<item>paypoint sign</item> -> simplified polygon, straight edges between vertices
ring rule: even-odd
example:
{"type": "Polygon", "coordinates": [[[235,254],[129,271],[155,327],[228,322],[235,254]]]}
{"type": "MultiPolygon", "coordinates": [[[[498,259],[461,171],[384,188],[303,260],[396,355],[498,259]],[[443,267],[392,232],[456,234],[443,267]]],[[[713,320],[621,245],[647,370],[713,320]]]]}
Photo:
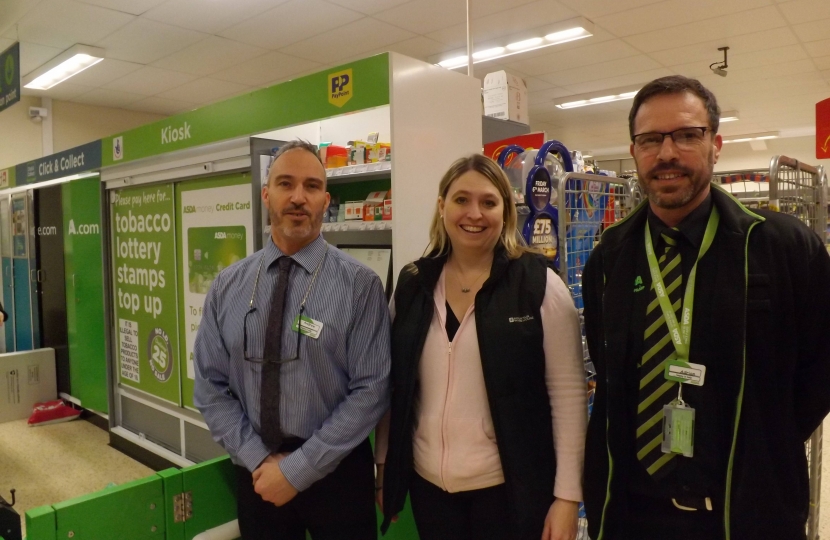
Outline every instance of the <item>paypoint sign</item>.
{"type": "Polygon", "coordinates": [[[328,75],[328,91],[329,89],[328,101],[334,106],[341,107],[347,103],[354,95],[353,85],[353,77],[352,68],[328,75]]]}
{"type": "Polygon", "coordinates": [[[816,159],[830,159],[830,97],[816,104],[816,159]]]}
{"type": "Polygon", "coordinates": [[[20,100],[20,44],[16,43],[0,54],[0,111],[5,109],[16,103],[20,100]]]}

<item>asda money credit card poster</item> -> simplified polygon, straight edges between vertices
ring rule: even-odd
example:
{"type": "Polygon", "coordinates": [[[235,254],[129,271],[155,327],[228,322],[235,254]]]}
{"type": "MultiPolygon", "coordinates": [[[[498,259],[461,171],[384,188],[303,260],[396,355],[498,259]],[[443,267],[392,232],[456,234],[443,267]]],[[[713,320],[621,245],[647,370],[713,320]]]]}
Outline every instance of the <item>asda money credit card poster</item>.
{"type": "Polygon", "coordinates": [[[179,183],[177,187],[181,279],[180,288],[182,355],[185,360],[182,365],[182,405],[193,409],[193,383],[195,376],[193,360],[193,353],[196,335],[202,318],[202,311],[206,296],[213,282],[222,270],[253,253],[253,224],[251,179],[249,175],[235,175],[226,177],[179,183]]]}
{"type": "Polygon", "coordinates": [[[118,367],[121,383],[141,390],[170,402],[180,404],[180,385],[176,256],[176,236],[174,190],[172,184],[121,189],[115,191],[112,206],[113,223],[114,283],[115,293],[118,367]]]}

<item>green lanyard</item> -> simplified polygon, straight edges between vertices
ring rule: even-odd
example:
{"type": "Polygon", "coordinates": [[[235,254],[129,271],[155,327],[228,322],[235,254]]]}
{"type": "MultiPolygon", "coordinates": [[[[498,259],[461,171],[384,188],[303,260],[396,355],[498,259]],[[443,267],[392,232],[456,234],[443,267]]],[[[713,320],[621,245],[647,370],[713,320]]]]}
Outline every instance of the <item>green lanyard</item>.
{"type": "Polygon", "coordinates": [[[717,208],[713,206],[705,232],[702,244],[696,261],[690,272],[685,289],[681,322],[679,324],[665,288],[658,262],[655,255],[648,221],[646,221],[645,234],[646,251],[653,285],[656,291],[658,300],[668,326],[670,335],[676,351],[678,360],[688,362],[691,331],[696,273],[697,264],[709,249],[715,236],[719,222],[719,215],[717,208]]]}

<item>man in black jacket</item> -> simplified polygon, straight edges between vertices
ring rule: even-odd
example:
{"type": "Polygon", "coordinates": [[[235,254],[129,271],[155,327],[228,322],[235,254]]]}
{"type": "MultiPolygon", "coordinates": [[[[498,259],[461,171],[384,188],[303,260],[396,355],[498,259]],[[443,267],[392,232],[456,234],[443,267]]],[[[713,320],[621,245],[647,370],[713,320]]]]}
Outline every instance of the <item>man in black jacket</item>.
{"type": "Polygon", "coordinates": [[[583,284],[585,325],[590,353],[597,368],[597,391],[587,438],[584,499],[593,540],[804,540],[809,503],[807,465],[803,444],[830,410],[830,258],[821,239],[797,219],[780,213],[749,210],[710,181],[723,141],[717,132],[720,112],[714,96],[696,80],[675,76],[654,80],[636,95],[628,120],[640,185],[649,198],[623,221],[606,230],[584,269],[583,284]]]}

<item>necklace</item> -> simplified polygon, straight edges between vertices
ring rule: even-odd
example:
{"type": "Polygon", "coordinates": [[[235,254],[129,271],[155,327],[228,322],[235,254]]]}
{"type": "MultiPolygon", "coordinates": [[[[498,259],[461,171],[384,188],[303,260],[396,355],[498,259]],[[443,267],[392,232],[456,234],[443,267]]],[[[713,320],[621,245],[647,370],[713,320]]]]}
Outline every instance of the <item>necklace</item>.
{"type": "MultiPolygon", "coordinates": [[[[471,287],[465,287],[461,280],[462,274],[460,268],[456,268],[455,271],[457,280],[461,286],[461,293],[468,293],[471,291],[471,287]]],[[[489,268],[485,268],[485,270],[480,273],[472,283],[473,284],[477,283],[480,278],[487,272],[489,271],[489,268]]]]}

